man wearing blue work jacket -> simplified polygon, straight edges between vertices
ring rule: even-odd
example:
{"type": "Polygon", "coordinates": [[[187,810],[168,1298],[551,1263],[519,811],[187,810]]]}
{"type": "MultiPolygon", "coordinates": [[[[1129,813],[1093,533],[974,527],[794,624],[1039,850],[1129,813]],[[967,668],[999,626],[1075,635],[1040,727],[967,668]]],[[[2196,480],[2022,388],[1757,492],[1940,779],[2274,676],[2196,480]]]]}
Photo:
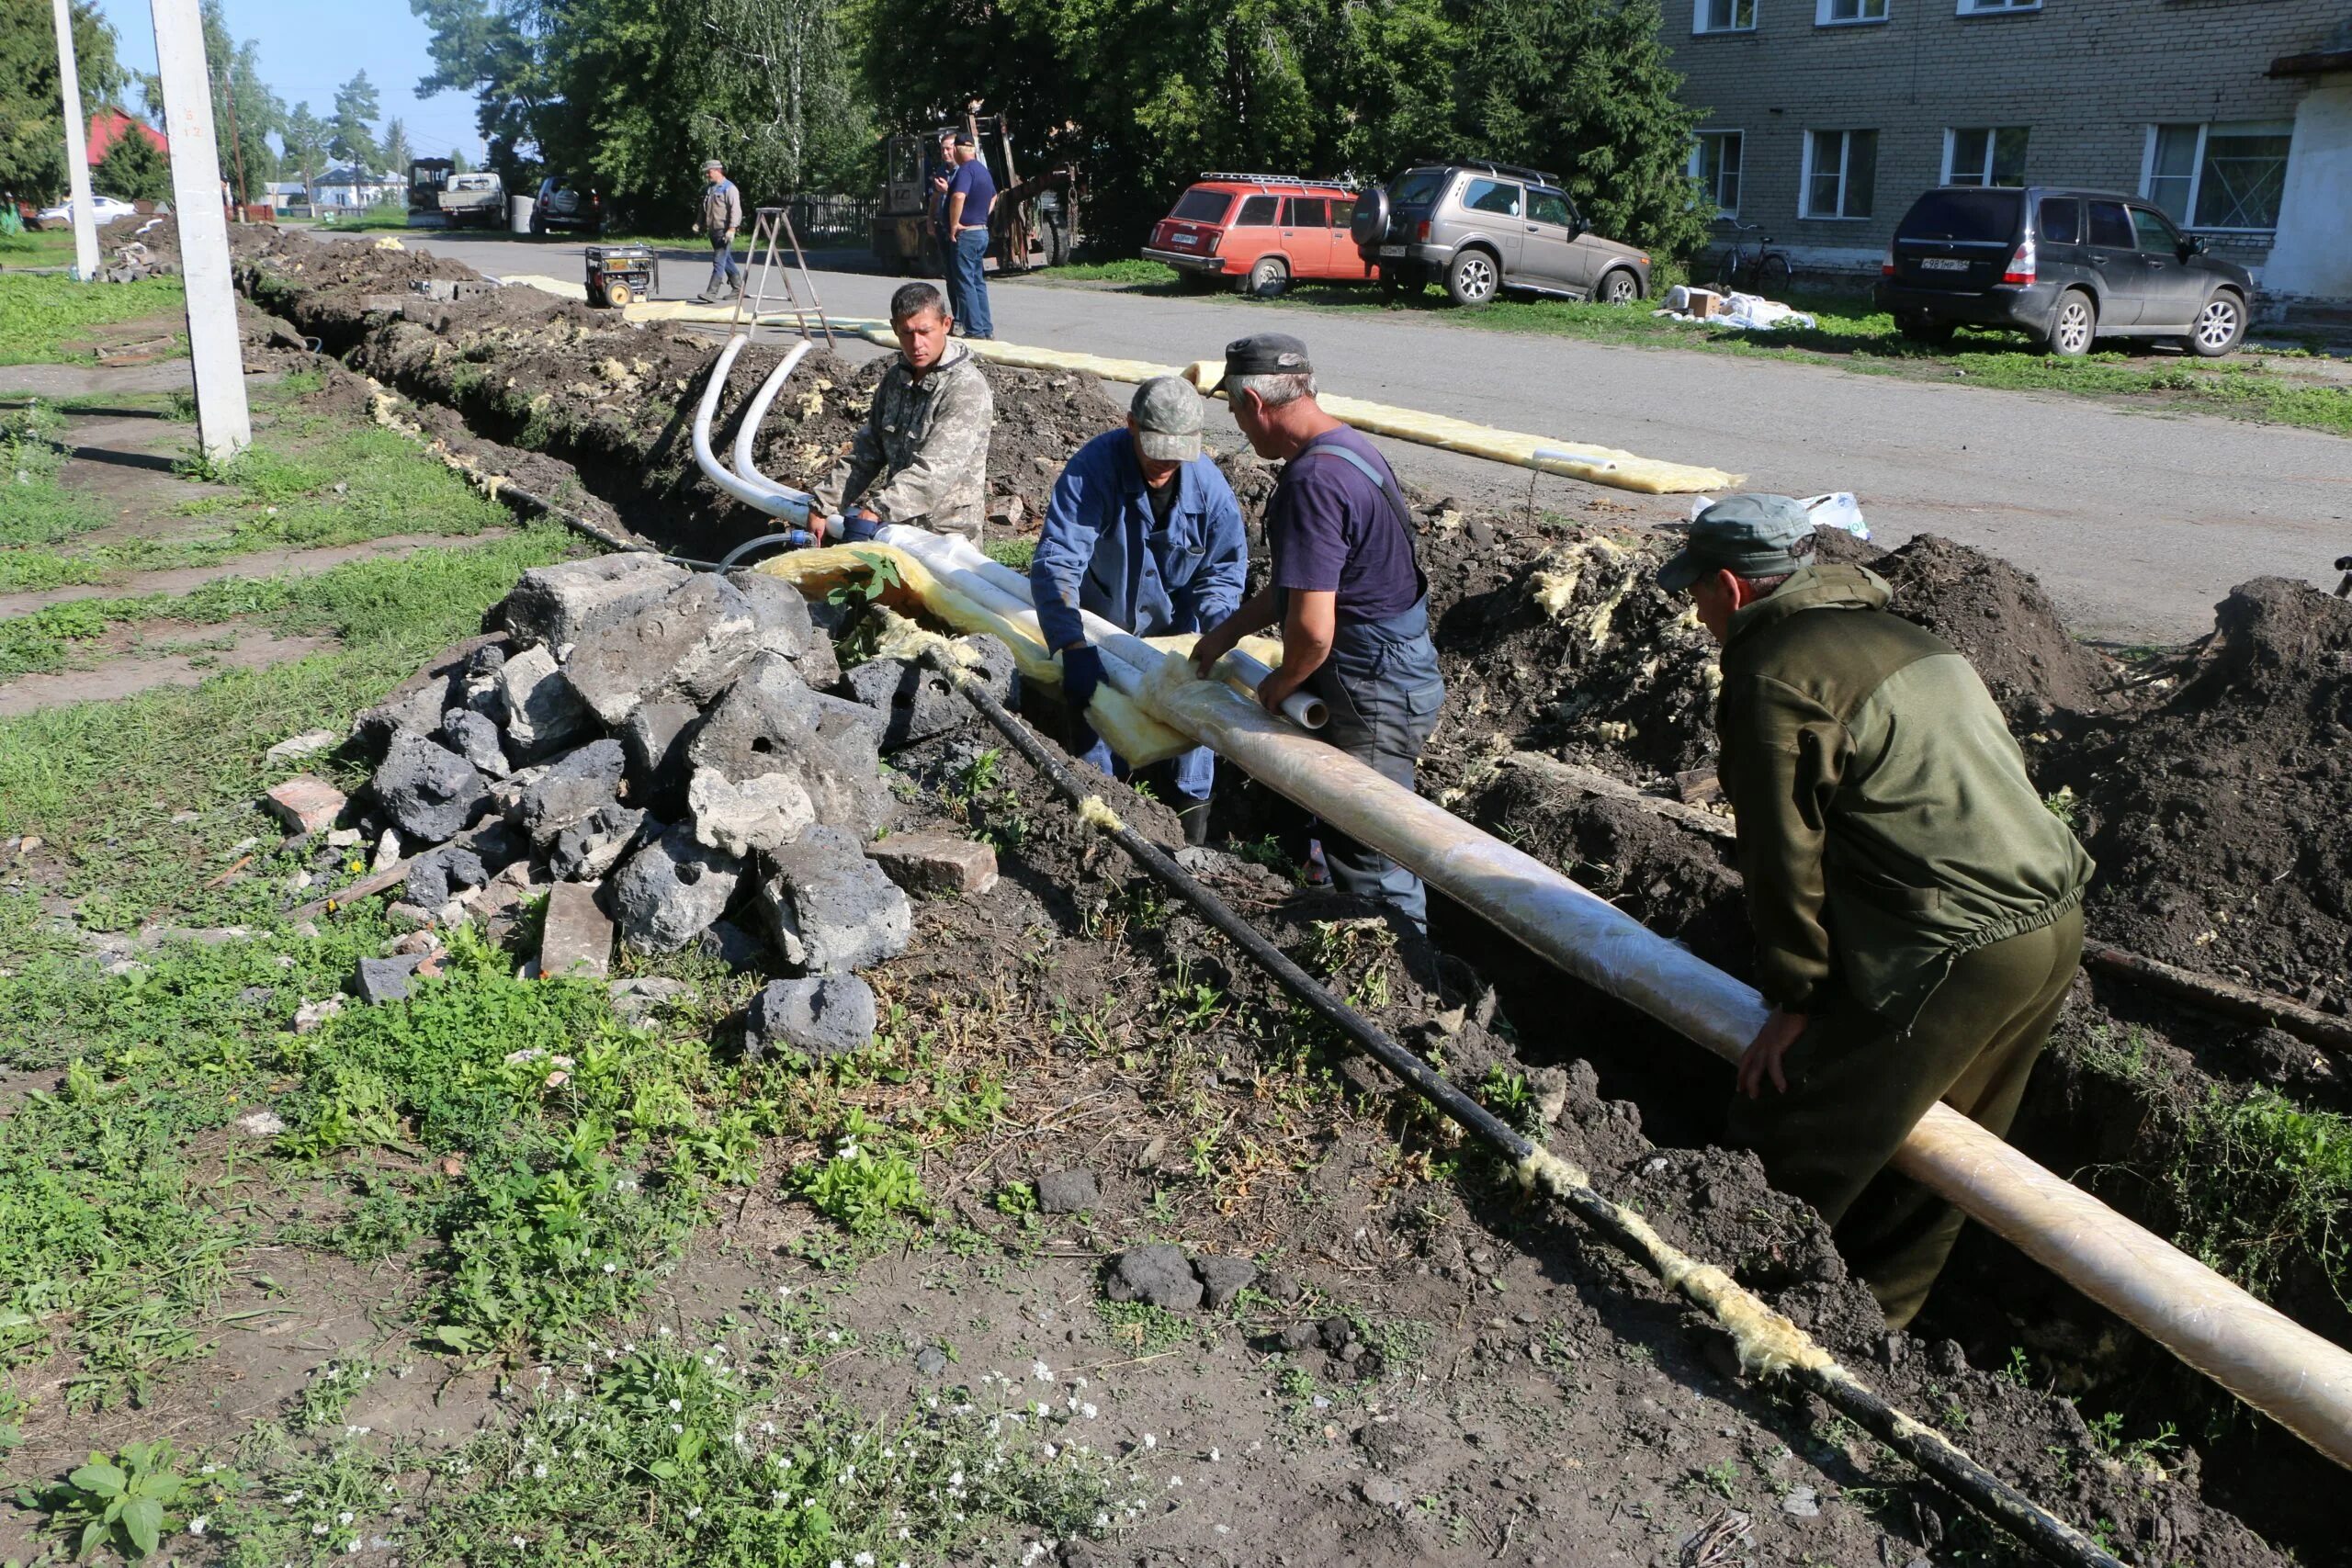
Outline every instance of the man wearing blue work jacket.
{"type": "MultiPolygon", "coordinates": [[[[1072,457],[1054,487],[1031,568],[1032,594],[1043,633],[1063,664],[1063,698],[1072,724],[1072,750],[1104,773],[1126,772],[1082,717],[1103,672],[1100,653],[1088,642],[1081,609],[1142,637],[1197,631],[1228,617],[1241,603],[1249,548],[1239,506],[1221,471],[1200,452],[1204,417],[1201,397],[1179,377],[1161,377],[1145,382],[1135,394],[1126,428],[1095,436],[1072,457]]],[[[1201,746],[1175,757],[1163,774],[1189,843],[1206,842],[1215,755],[1201,746]]]]}

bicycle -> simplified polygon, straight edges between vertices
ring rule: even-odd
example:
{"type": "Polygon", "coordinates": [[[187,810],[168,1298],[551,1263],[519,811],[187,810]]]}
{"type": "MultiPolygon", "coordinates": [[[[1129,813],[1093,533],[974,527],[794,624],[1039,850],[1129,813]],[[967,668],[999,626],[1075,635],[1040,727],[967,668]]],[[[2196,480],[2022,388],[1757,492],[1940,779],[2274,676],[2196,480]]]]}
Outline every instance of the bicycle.
{"type": "Polygon", "coordinates": [[[1771,236],[1761,234],[1761,224],[1741,224],[1732,223],[1735,239],[1717,269],[1716,280],[1727,289],[1775,299],[1784,297],[1792,280],[1792,266],[1786,252],[1771,249],[1771,236]],[[1748,251],[1739,236],[1751,232],[1760,235],[1754,252],[1748,251]]]}

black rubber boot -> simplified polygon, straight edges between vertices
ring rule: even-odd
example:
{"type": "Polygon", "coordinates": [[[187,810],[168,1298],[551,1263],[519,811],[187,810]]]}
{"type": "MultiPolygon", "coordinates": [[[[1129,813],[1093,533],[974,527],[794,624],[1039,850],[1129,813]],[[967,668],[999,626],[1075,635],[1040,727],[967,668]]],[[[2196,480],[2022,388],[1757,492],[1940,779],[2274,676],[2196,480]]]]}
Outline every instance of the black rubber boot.
{"type": "Polygon", "coordinates": [[[1182,829],[1186,844],[1192,847],[1205,847],[1208,842],[1212,803],[1210,797],[1192,797],[1180,795],[1175,797],[1175,812],[1182,829]]]}

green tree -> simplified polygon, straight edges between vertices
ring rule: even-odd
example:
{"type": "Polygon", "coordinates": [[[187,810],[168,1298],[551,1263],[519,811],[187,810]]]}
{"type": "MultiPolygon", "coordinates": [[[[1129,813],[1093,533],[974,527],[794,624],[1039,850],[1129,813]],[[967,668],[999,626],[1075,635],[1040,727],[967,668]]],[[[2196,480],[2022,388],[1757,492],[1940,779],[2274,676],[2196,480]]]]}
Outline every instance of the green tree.
{"type": "Polygon", "coordinates": [[[331,130],[313,114],[305,101],[297,103],[288,115],[280,130],[283,165],[296,171],[306,179],[323,171],[328,157],[327,147],[331,130]]]}
{"type": "Polygon", "coordinates": [[[203,0],[201,21],[210,74],[213,115],[220,171],[236,186],[240,202],[254,200],[254,194],[278,175],[278,159],[267,138],[284,130],[286,107],[262,78],[257,43],[251,39],[238,45],[230,35],[220,0],[203,0]],[[231,141],[231,125],[235,129],[235,143],[231,141]]]}
{"type": "Polygon", "coordinates": [[[164,201],[171,197],[170,160],[135,128],[118,139],[92,172],[95,191],[128,201],[164,201]]]}
{"type": "Polygon", "coordinates": [[[382,155],[371,130],[381,112],[379,95],[363,69],[336,91],[328,152],[335,158],[372,172],[381,166],[382,155]]]}
{"type": "MultiPolygon", "coordinates": [[[[39,201],[61,196],[67,182],[61,88],[51,7],[40,0],[0,0],[0,191],[39,201]]],[[[95,4],[75,0],[71,11],[77,72],[85,115],[119,103],[128,79],[116,56],[116,35],[95,4]]]]}
{"type": "Polygon", "coordinates": [[[447,154],[453,175],[471,172],[471,162],[462,148],[452,147],[447,154]]]}
{"type": "Polygon", "coordinates": [[[413,155],[402,121],[397,117],[386,121],[383,143],[383,158],[386,168],[404,177],[413,155]]]}
{"type": "Polygon", "coordinates": [[[1705,241],[1708,212],[1686,170],[1692,132],[1706,111],[1685,105],[1660,35],[1657,0],[1464,0],[1461,21],[1465,39],[1460,75],[1464,117],[1458,150],[1557,171],[1583,213],[1604,234],[1669,254],[1687,255],[1705,241]]]}

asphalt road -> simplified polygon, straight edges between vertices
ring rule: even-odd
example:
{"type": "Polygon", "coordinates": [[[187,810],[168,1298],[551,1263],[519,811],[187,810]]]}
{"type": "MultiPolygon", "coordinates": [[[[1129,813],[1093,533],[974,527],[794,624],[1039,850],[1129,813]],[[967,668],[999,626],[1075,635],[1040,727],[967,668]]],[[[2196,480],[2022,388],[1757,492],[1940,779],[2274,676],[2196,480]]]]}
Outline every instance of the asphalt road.
{"type": "MultiPolygon", "coordinates": [[[[1162,297],[1012,279],[991,289],[999,338],[1171,364],[1214,355],[1233,336],[1284,329],[1307,340],[1323,383],[1332,389],[1488,423],[1744,473],[1750,488],[1792,494],[1853,491],[1882,544],[1932,531],[2003,555],[2041,577],[2079,636],[2117,642],[2178,641],[2211,629],[2212,605],[2234,584],[2263,574],[2335,584],[2332,559],[2352,550],[2352,442],[2324,434],[2192,414],[2120,409],[2090,400],[1856,374],[1821,365],[1605,345],[1369,312],[1358,314],[1223,297],[1162,297]]],[[[1389,446],[1405,478],[1488,504],[1524,505],[1532,485],[1526,473],[1419,446],[1389,446]]],[[[578,244],[437,235],[410,241],[489,271],[580,276],[578,244]]],[[[1535,504],[1577,515],[1596,501],[1631,505],[1616,516],[1659,522],[1687,514],[1688,498],[1645,499],[1547,476],[1536,488],[1535,504]]],[[[820,269],[813,279],[831,312],[879,317],[899,278],[820,269]]],[[[665,252],[663,298],[691,297],[707,278],[707,252],[665,252]]]]}

